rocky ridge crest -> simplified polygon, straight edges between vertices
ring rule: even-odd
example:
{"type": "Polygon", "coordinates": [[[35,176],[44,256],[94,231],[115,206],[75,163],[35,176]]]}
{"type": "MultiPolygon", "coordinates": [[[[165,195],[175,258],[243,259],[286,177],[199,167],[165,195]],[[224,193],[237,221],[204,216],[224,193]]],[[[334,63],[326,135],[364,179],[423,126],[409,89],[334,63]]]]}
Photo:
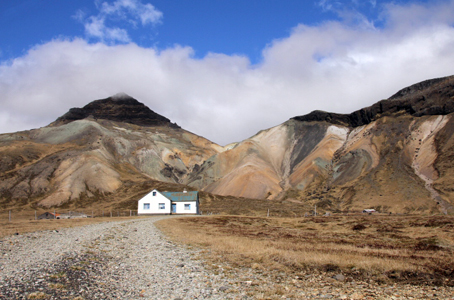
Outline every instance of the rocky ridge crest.
{"type": "Polygon", "coordinates": [[[374,121],[382,117],[405,113],[417,117],[429,115],[446,115],[454,112],[454,76],[432,79],[421,82],[402,89],[386,100],[382,100],[368,107],[361,109],[349,114],[340,114],[316,110],[306,115],[294,117],[294,120],[305,122],[311,122],[322,121],[337,125],[347,126],[352,128],[369,124],[374,121]]]}
{"type": "Polygon", "coordinates": [[[81,108],[72,108],[66,113],[51,124],[53,126],[66,124],[70,122],[87,118],[91,116],[95,119],[102,119],[119,122],[123,122],[143,126],[168,126],[176,128],[180,128],[165,117],[156,113],[140,102],[127,94],[121,93],[116,94],[116,95],[103,99],[93,101],[81,108]]]}

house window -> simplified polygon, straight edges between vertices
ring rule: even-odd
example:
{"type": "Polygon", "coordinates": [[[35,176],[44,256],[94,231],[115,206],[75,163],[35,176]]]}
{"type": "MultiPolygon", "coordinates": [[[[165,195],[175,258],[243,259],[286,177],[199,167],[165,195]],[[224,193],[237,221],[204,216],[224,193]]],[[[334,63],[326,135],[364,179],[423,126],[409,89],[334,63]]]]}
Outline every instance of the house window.
{"type": "Polygon", "coordinates": [[[184,206],[184,210],[190,210],[191,208],[191,204],[185,204],[184,206]]]}
{"type": "Polygon", "coordinates": [[[156,196],[156,191],[153,191],[152,196],[156,196]]]}
{"type": "Polygon", "coordinates": [[[159,209],[165,209],[165,203],[159,203],[159,209]]]}
{"type": "Polygon", "coordinates": [[[150,203],[144,203],[143,208],[145,210],[149,210],[150,208],[150,203]]]}

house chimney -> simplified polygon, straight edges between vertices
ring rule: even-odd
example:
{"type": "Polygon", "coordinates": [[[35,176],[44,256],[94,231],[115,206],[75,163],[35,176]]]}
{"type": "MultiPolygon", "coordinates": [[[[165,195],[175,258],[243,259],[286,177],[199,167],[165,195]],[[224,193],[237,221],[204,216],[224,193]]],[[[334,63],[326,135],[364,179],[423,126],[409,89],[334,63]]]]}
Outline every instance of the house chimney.
{"type": "Polygon", "coordinates": [[[186,187],[185,189],[184,187],[183,193],[187,193],[186,187]]]}

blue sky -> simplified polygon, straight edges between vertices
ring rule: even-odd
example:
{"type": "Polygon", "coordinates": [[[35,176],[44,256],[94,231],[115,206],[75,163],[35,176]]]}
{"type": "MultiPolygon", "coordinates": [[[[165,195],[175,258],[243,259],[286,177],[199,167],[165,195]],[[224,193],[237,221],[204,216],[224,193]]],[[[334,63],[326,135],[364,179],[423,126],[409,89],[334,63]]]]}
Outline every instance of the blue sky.
{"type": "MultiPolygon", "coordinates": [[[[343,5],[353,8],[368,17],[378,22],[378,16],[380,12],[375,1],[362,1],[360,5],[347,1],[341,5],[339,1],[263,0],[198,0],[194,1],[182,0],[158,0],[154,1],[140,1],[144,4],[150,4],[162,14],[158,22],[145,24],[131,24],[132,13],[125,20],[115,16],[106,19],[106,25],[127,29],[131,41],[143,47],[154,47],[160,49],[172,47],[176,44],[193,47],[196,57],[202,57],[211,52],[227,54],[239,54],[248,56],[253,63],[260,62],[262,49],[275,39],[288,36],[292,28],[301,23],[308,25],[317,25],[327,20],[340,19],[334,9],[343,9],[343,5]]],[[[84,37],[91,42],[96,42],[100,39],[86,34],[82,21],[77,21],[77,15],[81,13],[88,17],[98,15],[103,2],[112,4],[116,1],[105,1],[83,0],[76,1],[64,0],[8,0],[0,2],[0,24],[3,29],[0,33],[2,59],[8,59],[23,55],[34,45],[47,42],[56,38],[84,37]]],[[[119,40],[106,40],[110,44],[123,43],[119,40]]]]}
{"type": "Polygon", "coordinates": [[[429,1],[329,0],[300,1],[292,0],[210,0],[203,1],[166,0],[6,0],[0,2],[0,87],[2,94],[0,116],[0,132],[9,132],[45,126],[72,107],[80,107],[93,100],[107,97],[118,92],[125,92],[187,129],[221,144],[242,140],[261,130],[281,123],[294,116],[308,113],[315,109],[347,113],[388,97],[399,89],[421,80],[453,74],[454,56],[454,1],[444,0],[429,1]]]}

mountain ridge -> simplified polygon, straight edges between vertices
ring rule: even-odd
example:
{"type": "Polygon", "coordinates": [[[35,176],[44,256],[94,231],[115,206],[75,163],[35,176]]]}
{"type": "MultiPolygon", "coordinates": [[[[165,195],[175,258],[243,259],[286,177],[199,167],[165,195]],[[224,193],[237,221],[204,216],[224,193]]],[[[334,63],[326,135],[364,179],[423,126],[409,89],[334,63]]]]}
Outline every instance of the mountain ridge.
{"type": "Polygon", "coordinates": [[[244,199],[259,199],[281,203],[292,203],[308,209],[316,205],[319,211],[338,211],[361,210],[366,207],[392,213],[454,213],[454,138],[454,75],[421,82],[400,90],[389,98],[349,114],[339,114],[316,111],[306,115],[292,118],[282,124],[261,131],[250,138],[223,147],[181,128],[128,95],[120,94],[91,102],[82,108],[71,109],[48,126],[28,131],[0,135],[0,207],[5,208],[14,205],[57,207],[68,205],[103,205],[114,199],[133,207],[137,197],[144,194],[150,180],[179,185],[206,192],[210,201],[220,196],[244,199]]]}
{"type": "Polygon", "coordinates": [[[453,75],[416,84],[401,90],[388,99],[350,114],[338,114],[316,111],[304,116],[295,117],[277,126],[261,131],[254,136],[238,143],[235,147],[212,157],[191,176],[188,184],[215,194],[274,200],[302,201],[333,210],[358,209],[369,206],[378,208],[382,211],[431,211],[454,212],[451,200],[454,180],[451,170],[454,166],[446,161],[438,162],[442,156],[439,135],[443,134],[446,144],[453,139],[452,121],[454,92],[453,75]],[[442,179],[442,174],[450,174],[442,179]]]}
{"type": "Polygon", "coordinates": [[[121,93],[116,94],[116,95],[103,99],[93,101],[81,108],[72,108],[66,113],[57,119],[55,122],[51,123],[51,126],[56,126],[66,124],[73,121],[84,119],[88,117],[92,117],[95,119],[102,119],[120,122],[124,122],[142,126],[168,126],[178,128],[180,127],[174,123],[171,123],[170,120],[163,116],[156,113],[140,102],[127,94],[121,93]]]}
{"type": "Polygon", "coordinates": [[[413,116],[420,117],[426,115],[445,115],[454,112],[454,76],[438,78],[423,81],[402,89],[387,99],[378,102],[368,107],[353,112],[349,114],[339,114],[317,110],[305,115],[291,118],[302,122],[323,121],[333,124],[351,127],[356,127],[366,125],[374,121],[383,116],[389,116],[404,111],[413,116]],[[438,87],[437,92],[439,97],[448,101],[439,101],[439,99],[434,99],[434,93],[433,89],[438,87]],[[443,89],[439,89],[440,85],[442,85],[443,89]],[[430,98],[432,101],[425,101],[430,98]]]}

